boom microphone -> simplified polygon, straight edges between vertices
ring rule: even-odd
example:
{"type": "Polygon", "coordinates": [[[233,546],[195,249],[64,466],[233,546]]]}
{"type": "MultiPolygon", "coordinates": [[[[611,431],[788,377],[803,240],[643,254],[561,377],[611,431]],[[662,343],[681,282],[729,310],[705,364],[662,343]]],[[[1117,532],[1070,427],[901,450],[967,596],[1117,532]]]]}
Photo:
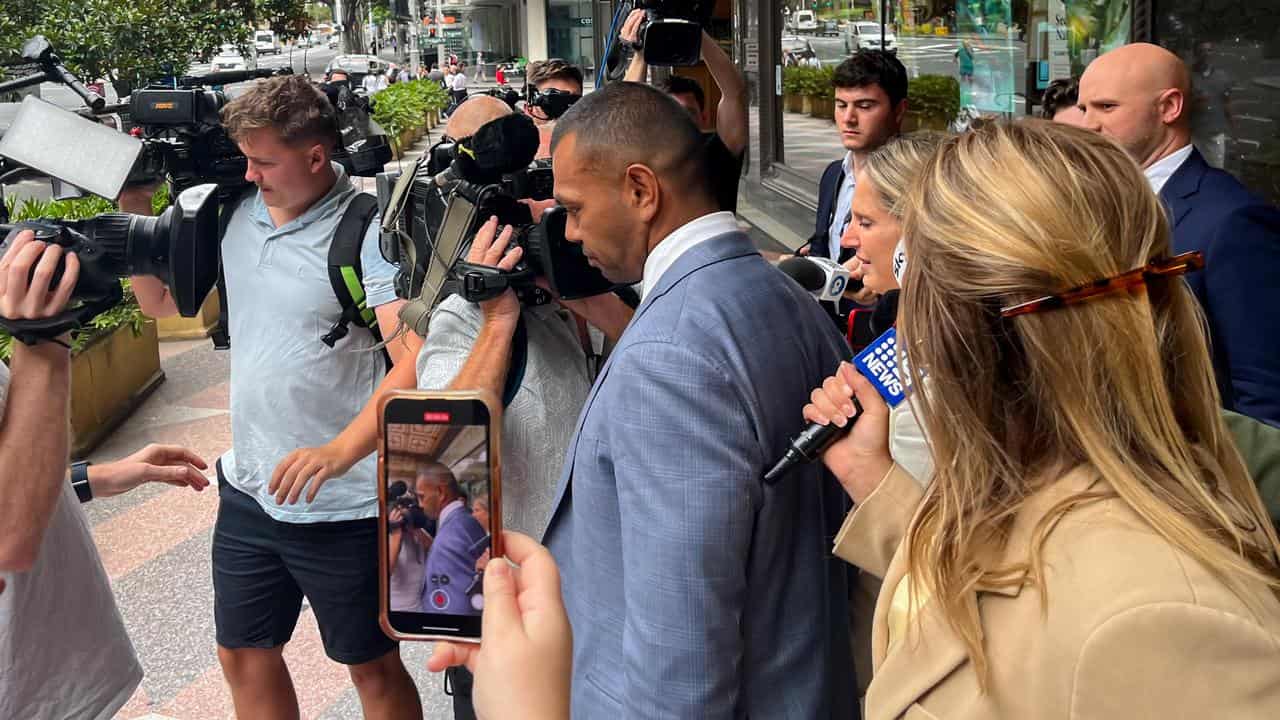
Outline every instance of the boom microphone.
{"type": "Polygon", "coordinates": [[[845,292],[858,292],[863,288],[862,279],[852,279],[847,268],[840,264],[827,258],[796,256],[783,261],[777,266],[779,270],[793,279],[804,289],[813,294],[819,301],[839,301],[845,292]]]}
{"type": "MultiPolygon", "coordinates": [[[[905,397],[905,388],[899,372],[896,343],[896,328],[891,328],[854,358],[853,365],[865,377],[869,380],[890,407],[896,407],[905,397]]],[[[766,474],[764,478],[766,483],[773,484],[797,465],[817,460],[836,440],[849,432],[864,410],[855,397],[853,401],[855,412],[845,425],[810,423],[791,443],[785,454],[766,474]]]]}

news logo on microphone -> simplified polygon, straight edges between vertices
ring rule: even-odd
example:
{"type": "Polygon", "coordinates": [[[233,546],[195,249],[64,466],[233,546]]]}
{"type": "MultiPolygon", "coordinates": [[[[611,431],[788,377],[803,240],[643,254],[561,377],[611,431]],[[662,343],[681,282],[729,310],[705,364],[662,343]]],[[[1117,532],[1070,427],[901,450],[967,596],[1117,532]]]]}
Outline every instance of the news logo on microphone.
{"type": "Polygon", "coordinates": [[[895,407],[904,400],[909,380],[904,368],[899,368],[896,328],[891,328],[854,357],[853,363],[858,372],[869,380],[890,407],[895,407]]]}

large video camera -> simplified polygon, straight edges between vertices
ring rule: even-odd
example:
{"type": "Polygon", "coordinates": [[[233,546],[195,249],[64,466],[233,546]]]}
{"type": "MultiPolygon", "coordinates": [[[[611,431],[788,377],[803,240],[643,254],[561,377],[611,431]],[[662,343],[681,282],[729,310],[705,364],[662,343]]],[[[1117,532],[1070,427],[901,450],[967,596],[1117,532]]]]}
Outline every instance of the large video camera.
{"type": "Polygon", "coordinates": [[[567,300],[611,292],[616,286],[588,264],[580,246],[565,239],[565,215],[560,207],[546,211],[540,222],[534,223],[529,207],[519,200],[550,198],[554,180],[549,162],[532,162],[540,143],[539,131],[527,116],[514,114],[499,118],[481,127],[472,137],[437,145],[421,159],[412,173],[399,178],[384,211],[382,252],[386,260],[401,267],[396,282],[398,295],[410,300],[401,311],[401,319],[425,337],[429,313],[446,294],[457,293],[473,303],[490,299],[511,288],[525,306],[549,303],[555,295],[567,300]],[[510,272],[462,261],[475,232],[491,217],[514,229],[512,243],[524,248],[522,261],[510,272]],[[550,293],[536,283],[539,277],[545,281],[550,293]]]}
{"type": "Polygon", "coordinates": [[[714,7],[710,0],[635,0],[633,8],[646,10],[646,19],[640,27],[637,48],[643,50],[647,64],[657,66],[695,66],[701,58],[702,31],[710,20],[714,7]]]}
{"type": "MultiPolygon", "coordinates": [[[[119,280],[134,275],[153,275],[169,286],[182,316],[194,317],[218,278],[218,234],[216,185],[206,184],[186,189],[159,217],[139,216],[126,213],[110,213],[79,221],[38,220],[0,226],[6,237],[0,248],[2,256],[19,230],[33,230],[38,241],[62,246],[67,253],[75,252],[80,262],[80,276],[66,310],[56,316],[38,320],[12,320],[0,317],[0,327],[26,343],[59,336],[119,303],[123,296],[119,280]]],[[[65,260],[60,262],[51,283],[59,283],[65,268],[65,260]]]]}

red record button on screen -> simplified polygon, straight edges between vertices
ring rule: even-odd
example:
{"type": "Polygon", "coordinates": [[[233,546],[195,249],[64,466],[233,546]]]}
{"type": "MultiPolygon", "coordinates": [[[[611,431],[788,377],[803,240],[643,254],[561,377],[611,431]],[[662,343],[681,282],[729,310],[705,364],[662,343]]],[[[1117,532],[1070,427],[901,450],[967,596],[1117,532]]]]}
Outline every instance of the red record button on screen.
{"type": "Polygon", "coordinates": [[[424,422],[431,423],[449,423],[451,420],[451,416],[449,412],[437,412],[429,411],[424,413],[423,418],[424,422]]]}

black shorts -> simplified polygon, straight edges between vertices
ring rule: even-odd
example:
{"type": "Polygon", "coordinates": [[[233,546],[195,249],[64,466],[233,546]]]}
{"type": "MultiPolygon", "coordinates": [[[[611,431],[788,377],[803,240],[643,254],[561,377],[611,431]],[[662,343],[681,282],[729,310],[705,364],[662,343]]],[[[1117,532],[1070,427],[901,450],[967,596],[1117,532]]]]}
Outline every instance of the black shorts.
{"type": "Polygon", "coordinates": [[[291,639],[304,596],[309,600],[318,624],[327,656],[341,664],[356,665],[378,659],[398,644],[383,633],[378,621],[377,518],[309,524],[282,523],[267,515],[255,499],[231,486],[225,479],[219,461],[217,471],[220,502],[214,531],[212,557],[217,644],[228,649],[279,647],[291,639]]]}

